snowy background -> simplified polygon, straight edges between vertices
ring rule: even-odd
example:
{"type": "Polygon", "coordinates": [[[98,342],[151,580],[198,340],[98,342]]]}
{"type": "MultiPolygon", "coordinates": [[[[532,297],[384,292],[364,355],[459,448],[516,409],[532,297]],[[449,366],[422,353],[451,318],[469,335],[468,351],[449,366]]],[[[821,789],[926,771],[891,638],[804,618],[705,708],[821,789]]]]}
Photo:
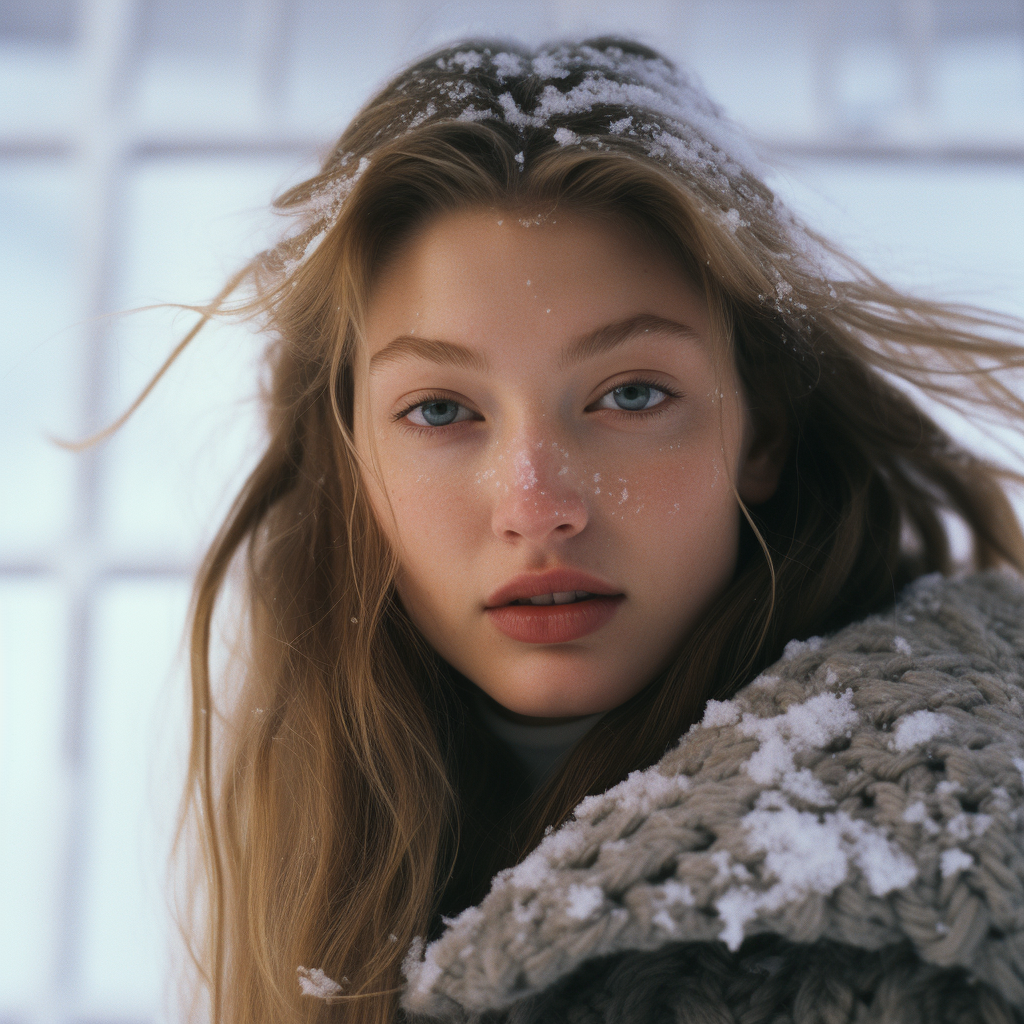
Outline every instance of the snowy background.
{"type": "Polygon", "coordinates": [[[48,445],[45,435],[81,436],[109,421],[140,388],[191,320],[161,311],[111,319],[111,312],[156,302],[203,300],[276,230],[267,200],[312,169],[316,155],[397,64],[457,35],[488,34],[534,41],[565,34],[630,33],[695,69],[713,95],[759,139],[779,170],[773,183],[808,218],[892,280],[930,296],[965,299],[1024,314],[1024,7],[1020,0],[861,0],[646,0],[640,5],[581,0],[523,2],[378,0],[0,0],[0,798],[0,1023],[5,1024],[136,1024],[175,1019],[165,980],[173,937],[164,899],[165,857],[180,777],[186,687],[180,650],[190,573],[260,442],[253,399],[258,339],[243,329],[218,328],[202,335],[140,412],[112,442],[77,458],[48,445]]]}

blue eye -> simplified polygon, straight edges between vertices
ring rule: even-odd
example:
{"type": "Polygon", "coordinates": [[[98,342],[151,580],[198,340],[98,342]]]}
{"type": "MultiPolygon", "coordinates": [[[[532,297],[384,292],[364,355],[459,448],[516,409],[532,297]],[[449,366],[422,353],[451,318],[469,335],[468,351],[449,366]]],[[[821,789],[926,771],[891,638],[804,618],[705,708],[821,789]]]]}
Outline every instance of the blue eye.
{"type": "Polygon", "coordinates": [[[413,425],[424,427],[442,427],[470,417],[469,409],[452,400],[445,398],[435,398],[418,404],[407,412],[406,417],[413,425]]]}
{"type": "Polygon", "coordinates": [[[615,408],[625,411],[644,411],[662,403],[668,395],[665,391],[652,385],[637,381],[624,384],[617,387],[605,394],[599,402],[599,406],[603,408],[615,408]],[[614,405],[609,403],[609,398],[614,405]]]}

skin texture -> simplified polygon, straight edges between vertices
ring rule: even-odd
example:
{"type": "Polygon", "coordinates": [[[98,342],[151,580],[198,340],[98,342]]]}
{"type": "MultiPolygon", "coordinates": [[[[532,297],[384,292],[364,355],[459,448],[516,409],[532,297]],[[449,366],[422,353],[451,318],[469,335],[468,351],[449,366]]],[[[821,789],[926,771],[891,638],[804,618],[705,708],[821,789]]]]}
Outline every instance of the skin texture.
{"type": "Polygon", "coordinates": [[[443,657],[509,713],[541,719],[574,717],[609,710],[639,692],[666,663],[735,571],[741,515],[735,494],[751,505],[768,499],[776,487],[783,455],[781,440],[767,428],[754,429],[733,366],[716,355],[704,299],[670,259],[624,224],[566,212],[547,214],[476,209],[443,215],[422,224],[378,277],[370,296],[355,388],[355,438],[372,504],[401,561],[398,594],[414,623],[443,657]],[[570,643],[538,644],[512,640],[497,630],[485,611],[489,596],[514,576],[568,566],[596,575],[625,596],[612,619],[598,630],[570,643]],[[567,366],[562,351],[590,331],[643,316],[636,331],[622,343],[567,366]],[[416,338],[452,343],[468,350],[444,365],[416,352],[416,338]],[[638,379],[653,387],[643,410],[623,410],[620,400],[638,392],[613,392],[638,379]],[[449,425],[435,426],[439,409],[457,417],[449,425]],[[369,361],[390,344],[393,357],[369,361]]]}

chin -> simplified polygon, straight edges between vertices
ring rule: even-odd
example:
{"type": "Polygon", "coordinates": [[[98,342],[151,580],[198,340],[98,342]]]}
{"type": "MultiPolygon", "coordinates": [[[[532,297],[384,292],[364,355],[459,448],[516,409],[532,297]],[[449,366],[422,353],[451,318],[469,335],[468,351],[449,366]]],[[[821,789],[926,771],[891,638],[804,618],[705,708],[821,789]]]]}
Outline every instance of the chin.
{"type": "Polygon", "coordinates": [[[573,673],[572,681],[562,678],[527,681],[517,680],[514,685],[483,686],[484,691],[509,711],[522,716],[541,718],[567,718],[584,716],[607,711],[622,704],[632,696],[635,690],[631,689],[619,692],[598,685],[584,690],[578,686],[579,673],[573,673]]]}

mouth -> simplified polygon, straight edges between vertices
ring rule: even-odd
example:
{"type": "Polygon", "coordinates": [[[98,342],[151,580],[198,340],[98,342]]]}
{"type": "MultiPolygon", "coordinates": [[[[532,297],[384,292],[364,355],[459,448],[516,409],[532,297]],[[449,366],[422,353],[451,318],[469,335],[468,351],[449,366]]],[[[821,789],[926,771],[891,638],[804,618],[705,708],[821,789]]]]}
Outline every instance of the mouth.
{"type": "Polygon", "coordinates": [[[552,592],[527,598],[520,598],[510,602],[510,606],[544,606],[572,604],[606,595],[600,595],[581,590],[573,591],[552,592]]]}
{"type": "Polygon", "coordinates": [[[510,639],[530,644],[560,644],[580,639],[598,630],[610,622],[625,599],[625,595],[599,576],[563,565],[543,572],[524,573],[507,582],[490,596],[484,607],[484,614],[496,629],[510,639]]]}
{"type": "Polygon", "coordinates": [[[487,597],[484,607],[489,610],[505,606],[561,606],[608,596],[621,596],[621,591],[600,577],[576,568],[562,566],[541,572],[523,573],[511,579],[487,597]]]}

